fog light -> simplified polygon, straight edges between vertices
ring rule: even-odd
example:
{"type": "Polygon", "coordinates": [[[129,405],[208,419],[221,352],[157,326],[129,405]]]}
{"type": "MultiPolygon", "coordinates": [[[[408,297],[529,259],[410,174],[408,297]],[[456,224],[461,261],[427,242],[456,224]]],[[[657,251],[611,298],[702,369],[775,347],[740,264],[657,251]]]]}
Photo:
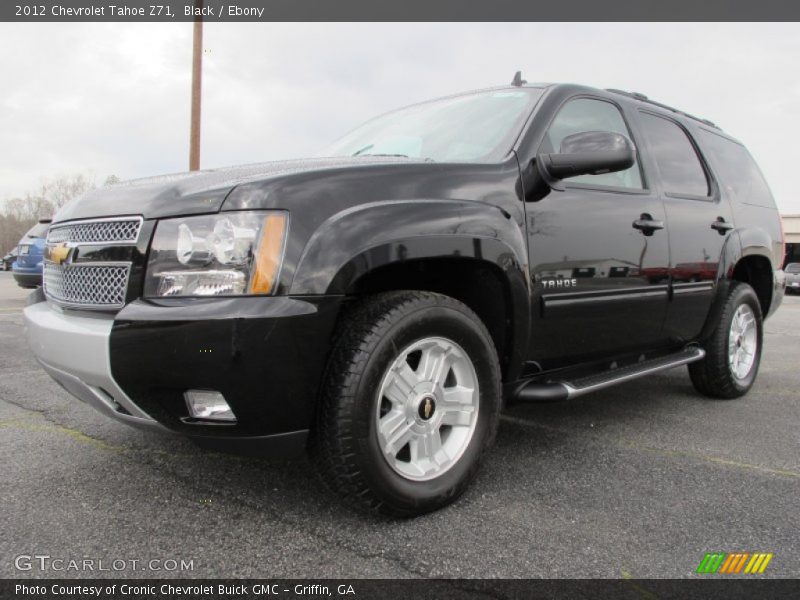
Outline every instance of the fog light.
{"type": "Polygon", "coordinates": [[[215,391],[205,390],[189,390],[185,392],[185,397],[190,416],[196,419],[230,422],[235,422],[236,418],[232,410],[221,393],[215,391]]]}

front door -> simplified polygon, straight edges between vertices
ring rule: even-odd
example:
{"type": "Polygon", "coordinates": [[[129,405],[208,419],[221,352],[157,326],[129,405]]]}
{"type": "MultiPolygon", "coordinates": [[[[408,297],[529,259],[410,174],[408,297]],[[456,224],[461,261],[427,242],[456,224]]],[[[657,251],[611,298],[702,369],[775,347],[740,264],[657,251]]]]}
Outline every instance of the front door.
{"type": "MultiPolygon", "coordinates": [[[[530,265],[533,281],[533,326],[528,359],[541,368],[548,369],[659,345],[663,336],[662,329],[668,297],[668,242],[663,204],[656,191],[649,188],[638,161],[627,171],[566,179],[564,191],[552,191],[542,199],[526,204],[530,265]]],[[[562,105],[549,127],[539,152],[557,152],[564,137],[584,131],[610,131],[626,135],[636,143],[619,107],[609,100],[590,97],[576,97],[562,105]]]]}

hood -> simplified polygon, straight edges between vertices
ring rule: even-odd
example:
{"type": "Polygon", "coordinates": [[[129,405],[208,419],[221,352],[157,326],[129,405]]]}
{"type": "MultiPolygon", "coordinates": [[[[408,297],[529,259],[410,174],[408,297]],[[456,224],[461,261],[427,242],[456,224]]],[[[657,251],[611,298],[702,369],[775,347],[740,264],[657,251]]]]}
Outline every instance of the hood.
{"type": "Polygon", "coordinates": [[[227,195],[238,185],[258,181],[266,181],[292,175],[392,163],[416,163],[420,161],[398,157],[363,156],[353,157],[309,159],[271,162],[176,174],[133,180],[96,189],[68,203],[56,213],[53,222],[79,219],[109,217],[124,215],[141,215],[147,219],[194,214],[212,213],[219,211],[227,195]]]}

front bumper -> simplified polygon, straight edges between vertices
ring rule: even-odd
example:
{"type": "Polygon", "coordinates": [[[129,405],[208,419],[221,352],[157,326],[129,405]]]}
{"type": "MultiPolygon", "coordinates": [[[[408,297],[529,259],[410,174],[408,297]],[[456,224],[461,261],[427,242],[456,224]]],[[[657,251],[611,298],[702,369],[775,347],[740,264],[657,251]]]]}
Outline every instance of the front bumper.
{"type": "Polygon", "coordinates": [[[37,359],[48,374],[68,392],[106,415],[134,426],[158,429],[165,429],[136,405],[119,386],[112,376],[108,344],[114,320],[109,317],[93,317],[69,315],[45,302],[39,302],[25,307],[24,315],[29,343],[37,359]]]}
{"type": "Polygon", "coordinates": [[[86,315],[76,311],[63,311],[47,302],[36,302],[24,310],[30,344],[41,365],[67,391],[111,417],[131,425],[183,434],[204,447],[241,453],[293,455],[302,451],[312,422],[317,393],[328,352],[328,344],[341,301],[338,297],[244,297],[240,298],[136,300],[114,315],[86,315]],[[188,388],[221,391],[238,420],[232,424],[201,422],[189,418],[183,394],[188,388]]]}

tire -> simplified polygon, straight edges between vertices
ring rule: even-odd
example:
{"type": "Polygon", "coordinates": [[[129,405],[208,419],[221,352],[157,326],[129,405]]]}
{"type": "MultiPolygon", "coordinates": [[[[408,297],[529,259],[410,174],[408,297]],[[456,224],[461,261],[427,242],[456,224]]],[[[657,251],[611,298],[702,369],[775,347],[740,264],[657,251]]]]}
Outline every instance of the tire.
{"type": "Polygon", "coordinates": [[[312,456],[325,482],[349,504],[399,517],[409,517],[436,510],[456,500],[467,488],[496,434],[501,406],[501,377],[497,353],[486,327],[467,306],[449,297],[429,292],[400,291],[383,293],[359,301],[345,312],[337,328],[326,372],[311,443],[312,456]],[[447,370],[437,361],[446,356],[447,370]]]}
{"type": "Polygon", "coordinates": [[[758,373],[763,343],[763,319],[759,301],[752,287],[743,282],[732,282],[713,333],[704,345],[706,356],[703,360],[688,365],[689,374],[695,389],[705,396],[718,399],[733,399],[743,396],[750,390],[758,373]],[[752,343],[752,358],[746,358],[738,362],[730,356],[729,351],[739,351],[739,358],[750,356],[745,349],[752,343]],[[740,327],[745,321],[751,324],[742,336],[739,332],[740,327]],[[738,325],[733,325],[736,317],[738,325]]]}

